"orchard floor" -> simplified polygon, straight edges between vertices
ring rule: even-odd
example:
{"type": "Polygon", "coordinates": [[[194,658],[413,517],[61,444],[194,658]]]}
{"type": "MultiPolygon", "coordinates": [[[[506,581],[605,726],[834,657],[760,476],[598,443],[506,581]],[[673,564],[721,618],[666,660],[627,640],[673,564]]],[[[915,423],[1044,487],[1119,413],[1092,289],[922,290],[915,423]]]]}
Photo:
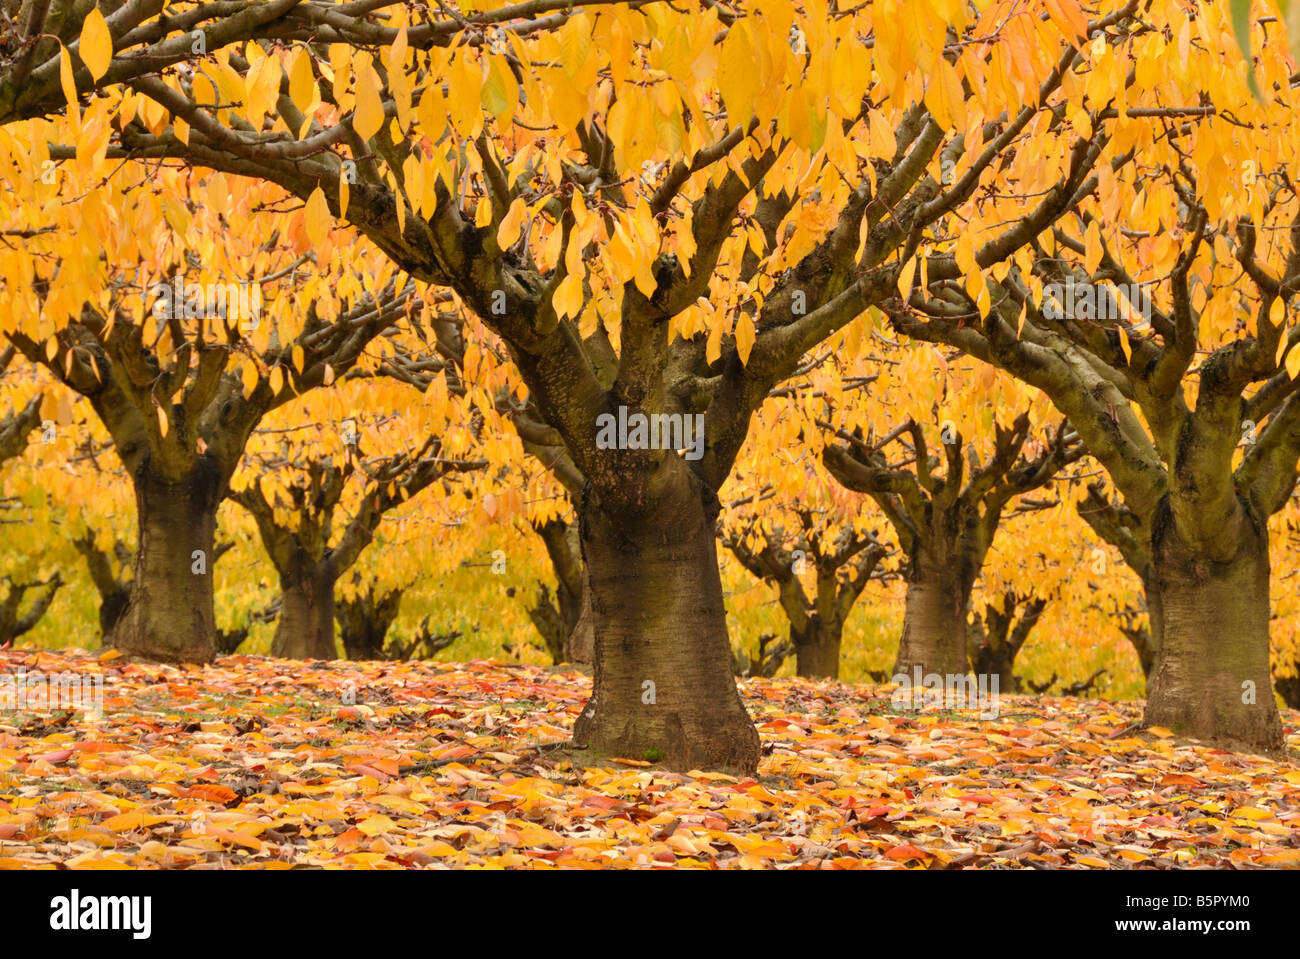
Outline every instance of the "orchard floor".
{"type": "Polygon", "coordinates": [[[591,684],[582,673],[496,663],[301,663],[235,655],[205,669],[142,665],[66,651],[0,650],[0,674],[102,673],[104,716],[0,710],[0,867],[179,868],[639,867],[644,868],[1254,868],[1300,866],[1300,714],[1284,713],[1291,760],[1280,762],[1180,743],[1164,730],[1136,734],[1141,704],[1003,695],[997,718],[981,719],[976,712],[905,713],[894,708],[887,689],[795,680],[746,680],[741,688],[762,736],[764,756],[757,779],[667,773],[633,757],[588,769],[563,744],[591,684]]]}

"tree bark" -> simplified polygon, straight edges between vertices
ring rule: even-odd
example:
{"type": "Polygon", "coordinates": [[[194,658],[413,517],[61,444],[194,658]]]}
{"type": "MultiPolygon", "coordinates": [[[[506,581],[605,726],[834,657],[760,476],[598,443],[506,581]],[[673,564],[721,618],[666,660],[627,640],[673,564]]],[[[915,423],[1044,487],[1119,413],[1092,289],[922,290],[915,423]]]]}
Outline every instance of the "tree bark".
{"type": "Polygon", "coordinates": [[[218,646],[213,593],[214,542],[221,483],[216,467],[202,456],[189,476],[180,482],[169,482],[153,474],[147,460],[134,478],[139,538],[128,602],[112,631],[111,644],[125,654],[163,662],[209,663],[216,657],[218,646]]]}
{"type": "Polygon", "coordinates": [[[591,590],[585,563],[582,575],[582,591],[578,618],[565,640],[565,659],[571,663],[592,664],[595,658],[595,637],[591,607],[591,590]]]}
{"type": "Polygon", "coordinates": [[[345,654],[349,660],[380,660],[388,658],[385,652],[387,634],[397,616],[403,594],[400,589],[378,595],[372,590],[364,593],[358,593],[353,601],[335,602],[335,613],[339,626],[345,654]]]}
{"type": "Polygon", "coordinates": [[[1158,657],[1163,635],[1163,610],[1159,592],[1154,583],[1152,570],[1148,567],[1141,574],[1146,612],[1145,622],[1139,613],[1127,622],[1121,624],[1120,628],[1135,650],[1146,682],[1149,688],[1154,667],[1158,657]]]}
{"type": "Polygon", "coordinates": [[[1224,563],[1198,556],[1181,538],[1164,504],[1153,535],[1153,576],[1163,613],[1163,638],[1149,682],[1145,724],[1167,728],[1177,734],[1236,749],[1275,752],[1283,747],[1282,727],[1274,699],[1269,662],[1269,561],[1267,529],[1251,512],[1242,523],[1236,555],[1224,563]]]}
{"type": "Polygon", "coordinates": [[[335,607],[334,598],[335,576],[328,560],[317,562],[300,551],[287,572],[281,576],[283,603],[272,644],[271,655],[284,658],[331,660],[337,658],[334,630],[335,607]]]}
{"type": "Polygon", "coordinates": [[[554,519],[537,527],[551,561],[557,582],[554,603],[550,599],[549,590],[543,585],[536,604],[528,610],[530,617],[545,641],[555,663],[565,662],[591,664],[594,659],[594,636],[592,632],[586,569],[583,561],[577,524],[554,519]]]}
{"type": "Polygon", "coordinates": [[[683,468],[658,493],[650,507],[637,510],[603,508],[589,486],[580,508],[582,541],[588,569],[595,654],[593,694],[574,726],[574,743],[606,755],[659,762],[674,770],[708,769],[749,776],[756,771],[760,753],[758,734],[742,702],[735,683],[715,543],[716,498],[683,468]]]}
{"type": "Polygon", "coordinates": [[[809,617],[807,629],[798,633],[792,624],[790,635],[796,657],[796,675],[802,678],[817,679],[838,679],[843,624],[837,619],[824,619],[820,617],[809,617]]]}
{"type": "Polygon", "coordinates": [[[967,606],[970,589],[963,586],[954,574],[939,570],[928,569],[926,564],[908,577],[902,636],[893,672],[913,677],[915,667],[919,666],[923,675],[966,675],[970,670],[967,654],[967,606]]]}

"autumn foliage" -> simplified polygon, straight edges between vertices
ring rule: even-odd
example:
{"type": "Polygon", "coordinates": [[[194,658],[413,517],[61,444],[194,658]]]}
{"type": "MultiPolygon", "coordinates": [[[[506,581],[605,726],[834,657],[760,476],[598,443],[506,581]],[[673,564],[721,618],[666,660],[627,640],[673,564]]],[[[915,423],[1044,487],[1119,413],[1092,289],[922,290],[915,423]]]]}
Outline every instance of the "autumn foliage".
{"type": "Polygon", "coordinates": [[[11,861],[192,865],[216,856],[266,864],[851,865],[1286,865],[1297,781],[1284,764],[1300,699],[1300,608],[1295,599],[1300,448],[1300,195],[1295,188],[1300,4],[1142,0],[905,0],[700,3],[308,3],[23,5],[0,47],[0,642],[18,643],[3,662],[101,672],[112,682],[105,715],[0,722],[0,837],[23,843],[11,861]],[[151,795],[59,792],[46,816],[12,797],[121,765],[150,769],[151,795]],[[959,705],[939,719],[903,706],[912,675],[1002,693],[1001,717],[959,705]],[[448,805],[482,786],[483,826],[452,825],[448,805]],[[266,759],[293,736],[318,753],[266,759]]]}

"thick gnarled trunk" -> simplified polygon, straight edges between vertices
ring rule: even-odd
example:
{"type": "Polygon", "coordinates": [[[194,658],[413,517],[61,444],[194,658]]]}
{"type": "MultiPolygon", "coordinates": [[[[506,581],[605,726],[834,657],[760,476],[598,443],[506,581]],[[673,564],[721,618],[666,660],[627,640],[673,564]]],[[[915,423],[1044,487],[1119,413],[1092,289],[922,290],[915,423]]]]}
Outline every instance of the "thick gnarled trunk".
{"type": "Polygon", "coordinates": [[[803,678],[816,679],[838,679],[843,624],[838,619],[823,619],[819,617],[811,617],[804,631],[797,631],[792,625],[790,636],[796,657],[796,675],[803,678]]]}
{"type": "Polygon", "coordinates": [[[283,602],[271,649],[271,655],[284,658],[329,660],[337,658],[334,630],[335,609],[334,598],[335,578],[328,561],[314,561],[309,556],[296,556],[291,568],[281,576],[283,602]]]}
{"type": "Polygon", "coordinates": [[[967,607],[969,588],[963,587],[956,576],[944,570],[928,571],[924,568],[909,577],[906,594],[903,631],[893,674],[911,676],[918,665],[922,674],[950,675],[963,676],[971,671],[967,657],[967,607]]]}
{"type": "Polygon", "coordinates": [[[179,482],[168,482],[153,475],[147,464],[135,478],[139,539],[128,601],[112,630],[112,645],[125,654],[162,662],[207,663],[215,658],[218,647],[213,591],[214,542],[220,482],[216,470],[203,458],[190,476],[179,482]]]}
{"type": "Polygon", "coordinates": [[[711,508],[704,502],[709,493],[679,475],[672,491],[632,517],[626,509],[604,509],[589,490],[581,507],[583,548],[587,562],[595,653],[593,694],[574,726],[574,743],[606,755],[659,762],[675,770],[705,769],[754,774],[759,760],[759,736],[742,702],[735,683],[715,546],[716,500],[711,508]]]}
{"type": "Polygon", "coordinates": [[[1163,619],[1163,636],[1149,680],[1145,723],[1228,748],[1275,752],[1283,746],[1282,729],[1273,694],[1269,662],[1269,555],[1266,529],[1249,518],[1240,524],[1242,531],[1237,552],[1228,562],[1216,562],[1193,552],[1181,539],[1172,521],[1158,523],[1153,538],[1153,578],[1163,619]]]}

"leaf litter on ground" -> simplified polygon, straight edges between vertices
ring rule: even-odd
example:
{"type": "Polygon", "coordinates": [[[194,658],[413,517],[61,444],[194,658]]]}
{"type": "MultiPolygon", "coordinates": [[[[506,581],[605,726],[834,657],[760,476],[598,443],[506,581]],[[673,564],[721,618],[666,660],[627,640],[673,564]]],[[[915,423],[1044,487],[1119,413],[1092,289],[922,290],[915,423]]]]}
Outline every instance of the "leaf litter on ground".
{"type": "Polygon", "coordinates": [[[1139,730],[1141,703],[1003,695],[997,717],[983,720],[977,711],[908,712],[893,708],[889,688],[784,679],[744,679],[742,693],[761,735],[764,753],[757,778],[668,772],[637,756],[596,763],[566,742],[589,692],[590,678],[574,672],[496,662],[301,662],[233,655],[205,668],[141,664],[73,651],[0,650],[0,675],[42,671],[103,675],[104,713],[0,711],[0,868],[631,868],[926,869],[983,868],[1300,868],[1300,716],[1283,711],[1290,753],[1281,759],[1240,754],[1181,741],[1164,729],[1139,730]]]}

